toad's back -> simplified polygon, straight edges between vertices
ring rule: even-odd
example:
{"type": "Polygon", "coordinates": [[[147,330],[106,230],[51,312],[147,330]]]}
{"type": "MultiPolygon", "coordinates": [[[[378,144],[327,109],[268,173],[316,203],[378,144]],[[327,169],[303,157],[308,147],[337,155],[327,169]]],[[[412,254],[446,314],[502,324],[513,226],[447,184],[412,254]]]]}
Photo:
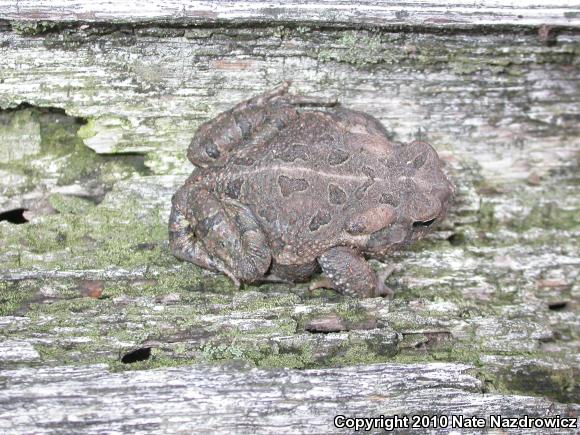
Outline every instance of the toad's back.
{"type": "Polygon", "coordinates": [[[352,119],[358,113],[343,109],[333,112],[303,112],[297,120],[268,142],[245,147],[231,157],[223,168],[215,168],[219,193],[249,206],[254,212],[269,240],[275,259],[282,264],[293,264],[314,259],[329,247],[344,244],[357,245],[357,238],[343,230],[360,214],[375,207],[381,203],[386,204],[393,195],[384,194],[396,189],[398,171],[393,171],[393,146],[368,115],[360,122],[352,125],[352,119]]]}

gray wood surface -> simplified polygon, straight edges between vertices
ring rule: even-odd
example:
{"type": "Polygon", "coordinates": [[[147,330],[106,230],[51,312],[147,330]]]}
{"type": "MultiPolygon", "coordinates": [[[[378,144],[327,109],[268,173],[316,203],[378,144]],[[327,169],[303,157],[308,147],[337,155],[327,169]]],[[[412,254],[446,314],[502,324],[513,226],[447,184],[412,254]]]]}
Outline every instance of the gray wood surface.
{"type": "Polygon", "coordinates": [[[491,414],[549,416],[577,415],[579,398],[579,227],[578,162],[580,143],[580,8],[578,2],[371,1],[267,2],[176,2],[0,1],[0,433],[173,433],[201,429],[232,433],[317,433],[333,431],[333,415],[456,414],[487,417],[491,414]],[[295,92],[337,98],[346,106],[379,117],[395,140],[425,139],[437,148],[458,195],[448,218],[433,235],[410,250],[392,255],[396,270],[386,283],[397,291],[394,299],[352,300],[321,290],[310,293],[306,286],[265,285],[236,291],[226,279],[173,259],[168,250],[166,225],[171,195],[192,170],[184,152],[198,125],[238,102],[290,78],[295,92]],[[143,361],[122,363],[141,353],[143,361]]]}
{"type": "Polygon", "coordinates": [[[122,1],[114,2],[104,1],[38,0],[1,0],[0,6],[3,16],[11,20],[71,22],[79,22],[184,23],[206,24],[211,23],[228,24],[250,23],[283,24],[348,25],[379,26],[414,26],[455,29],[482,26],[539,26],[544,24],[579,27],[580,23],[580,3],[576,0],[569,1],[549,0],[498,0],[492,1],[458,0],[433,1],[419,0],[396,1],[380,0],[327,0],[311,1],[299,0],[283,1],[279,0],[269,1],[254,0],[244,1],[229,0],[149,1],[122,1]]]}
{"type": "MultiPolygon", "coordinates": [[[[312,434],[353,432],[347,429],[334,427],[334,416],[339,415],[350,417],[379,417],[387,412],[398,415],[458,415],[482,417],[488,420],[491,415],[540,417],[550,415],[573,416],[579,410],[577,405],[555,405],[546,399],[481,393],[481,382],[469,373],[469,367],[456,364],[434,363],[424,364],[357,366],[347,368],[297,371],[281,369],[270,371],[239,367],[208,367],[200,366],[135,372],[111,373],[103,366],[34,368],[0,372],[6,386],[0,393],[0,430],[7,434],[27,433],[33,424],[37,433],[189,433],[307,433],[312,434]]],[[[509,431],[515,433],[571,433],[567,430],[532,430],[509,431]]],[[[450,427],[415,432],[450,433],[450,427]]],[[[471,429],[461,433],[475,433],[471,429]]]]}

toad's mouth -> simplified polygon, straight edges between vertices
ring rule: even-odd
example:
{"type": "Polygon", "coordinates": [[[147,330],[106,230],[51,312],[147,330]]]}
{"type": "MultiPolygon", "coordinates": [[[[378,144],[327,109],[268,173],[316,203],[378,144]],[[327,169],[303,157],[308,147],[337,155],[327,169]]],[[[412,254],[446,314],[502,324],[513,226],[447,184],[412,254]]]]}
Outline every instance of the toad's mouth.
{"type": "Polygon", "coordinates": [[[401,246],[408,244],[411,240],[411,235],[412,231],[409,231],[403,224],[394,224],[381,229],[372,233],[371,234],[365,246],[367,252],[379,255],[382,253],[388,253],[401,246]]]}
{"type": "Polygon", "coordinates": [[[431,219],[413,222],[410,226],[400,223],[392,225],[371,233],[364,249],[365,253],[377,257],[381,257],[386,256],[394,251],[404,249],[416,241],[423,238],[439,220],[438,216],[431,219]]]}

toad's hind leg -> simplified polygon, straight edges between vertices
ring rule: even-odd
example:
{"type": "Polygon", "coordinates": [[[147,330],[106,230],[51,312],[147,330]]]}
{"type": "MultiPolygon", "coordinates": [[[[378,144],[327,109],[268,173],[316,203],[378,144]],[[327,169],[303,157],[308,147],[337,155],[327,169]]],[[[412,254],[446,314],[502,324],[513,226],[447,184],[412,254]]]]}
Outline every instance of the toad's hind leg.
{"type": "Polygon", "coordinates": [[[215,268],[226,274],[235,281],[252,282],[260,281],[271,266],[271,251],[267,241],[252,211],[246,206],[234,200],[218,198],[215,194],[204,189],[190,191],[188,202],[192,207],[193,218],[197,222],[193,230],[196,238],[202,243],[206,252],[211,253],[211,260],[216,264],[215,268]]]}
{"type": "Polygon", "coordinates": [[[292,82],[286,81],[273,89],[240,103],[231,109],[224,112],[199,127],[188,149],[188,159],[195,165],[203,167],[221,165],[226,161],[232,150],[255,145],[265,144],[273,138],[284,128],[294,120],[298,118],[297,106],[331,106],[337,104],[336,100],[288,94],[288,88],[292,82]]]}
{"type": "Polygon", "coordinates": [[[174,256],[182,260],[192,263],[209,270],[225,273],[234,283],[239,288],[240,284],[239,280],[230,272],[220,260],[209,255],[202,242],[197,239],[194,232],[195,222],[189,222],[181,208],[181,204],[184,204],[186,192],[186,188],[181,188],[172,198],[173,204],[169,219],[169,242],[171,251],[174,256]]]}
{"type": "Polygon", "coordinates": [[[270,124],[267,134],[262,136],[274,136],[285,123],[274,119],[270,116],[272,100],[286,95],[291,82],[285,82],[277,87],[264,93],[242,102],[201,125],[198,129],[188,149],[187,155],[189,160],[195,165],[203,167],[219,165],[224,163],[233,149],[241,147],[250,142],[256,136],[257,132],[264,129],[265,124],[270,124]]]}
{"type": "Polygon", "coordinates": [[[261,281],[270,266],[271,253],[266,240],[251,211],[246,207],[233,201],[219,202],[214,195],[205,190],[190,192],[182,187],[173,197],[173,205],[169,221],[169,239],[171,251],[176,257],[210,270],[223,273],[229,277],[239,289],[240,281],[251,282],[261,281]],[[182,204],[193,204],[197,213],[188,217],[182,208],[182,204]]]}

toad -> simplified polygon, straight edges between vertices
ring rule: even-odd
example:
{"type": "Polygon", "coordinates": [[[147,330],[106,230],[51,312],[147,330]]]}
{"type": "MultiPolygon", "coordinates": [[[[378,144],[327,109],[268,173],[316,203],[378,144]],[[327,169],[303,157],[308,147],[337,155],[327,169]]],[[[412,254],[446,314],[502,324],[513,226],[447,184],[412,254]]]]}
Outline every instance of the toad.
{"type": "Polygon", "coordinates": [[[427,143],[420,141],[403,144],[389,140],[387,132],[378,120],[367,114],[342,107],[334,101],[288,93],[290,82],[284,84],[239,104],[200,126],[188,150],[188,158],[197,168],[173,196],[169,227],[170,248],[176,257],[213,271],[225,273],[236,285],[269,281],[304,282],[321,269],[326,278],[315,286],[328,286],[343,294],[358,297],[374,297],[391,294],[389,290],[368,264],[367,259],[384,260],[389,253],[407,246],[427,233],[443,218],[453,196],[453,188],[441,169],[441,162],[435,150],[427,143]]]}

